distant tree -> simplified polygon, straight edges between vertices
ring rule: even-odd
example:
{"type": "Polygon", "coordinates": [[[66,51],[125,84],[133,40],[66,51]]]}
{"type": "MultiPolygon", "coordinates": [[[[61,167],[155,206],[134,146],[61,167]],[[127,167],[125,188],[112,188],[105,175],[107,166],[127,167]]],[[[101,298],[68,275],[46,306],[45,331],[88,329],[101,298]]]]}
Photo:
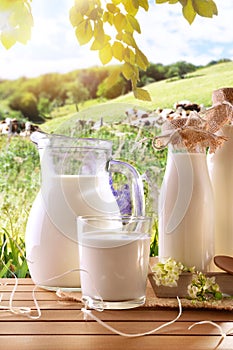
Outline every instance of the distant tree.
{"type": "Polygon", "coordinates": [[[42,94],[39,96],[39,100],[37,104],[37,108],[40,115],[46,118],[49,117],[50,114],[52,110],[52,104],[50,100],[46,95],[42,94]]]}
{"type": "Polygon", "coordinates": [[[179,61],[169,66],[168,70],[166,74],[166,78],[170,78],[177,77],[181,79],[183,79],[187,73],[189,73],[194,71],[198,68],[196,66],[190,63],[188,63],[184,61],[179,61]]]}
{"type": "Polygon", "coordinates": [[[66,94],[64,90],[62,90],[63,82],[62,75],[57,73],[50,73],[41,76],[39,82],[38,88],[40,92],[41,93],[45,94],[49,99],[51,101],[55,100],[55,99],[59,100],[62,106],[65,102],[66,98],[66,94]]]}
{"type": "Polygon", "coordinates": [[[21,111],[24,117],[33,122],[38,123],[42,122],[43,120],[44,119],[39,116],[39,114],[37,106],[37,100],[35,96],[30,92],[25,92],[27,93],[16,93],[11,97],[9,105],[13,110],[21,111]]]}
{"type": "Polygon", "coordinates": [[[139,74],[140,80],[138,84],[138,86],[143,86],[148,85],[148,84],[153,82],[162,80],[166,78],[167,68],[167,67],[160,63],[156,64],[152,63],[151,62],[145,71],[142,70],[141,69],[139,74]]]}
{"type": "Polygon", "coordinates": [[[93,99],[97,97],[97,92],[99,84],[101,84],[104,80],[109,74],[109,70],[105,68],[91,68],[87,69],[83,69],[78,73],[77,77],[80,83],[88,89],[91,98],[93,99]]]}
{"type": "Polygon", "coordinates": [[[207,66],[211,66],[219,63],[224,63],[231,62],[231,59],[225,58],[224,58],[217,60],[213,60],[208,63],[207,66]]]}
{"type": "Polygon", "coordinates": [[[78,104],[83,102],[89,99],[90,97],[90,93],[88,89],[83,84],[78,81],[74,82],[73,82],[66,85],[67,93],[67,98],[70,102],[75,104],[77,112],[79,110],[78,105],[78,104]]]}

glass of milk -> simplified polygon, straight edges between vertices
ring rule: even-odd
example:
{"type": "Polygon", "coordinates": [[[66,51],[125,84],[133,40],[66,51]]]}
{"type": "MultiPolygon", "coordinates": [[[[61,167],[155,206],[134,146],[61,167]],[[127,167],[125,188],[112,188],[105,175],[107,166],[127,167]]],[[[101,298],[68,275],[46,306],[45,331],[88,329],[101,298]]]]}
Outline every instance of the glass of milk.
{"type": "Polygon", "coordinates": [[[78,231],[80,272],[82,296],[88,307],[96,309],[127,309],[137,307],[144,304],[145,300],[150,248],[150,243],[152,220],[150,217],[131,217],[105,215],[107,216],[81,216],[77,218],[78,231]]]}

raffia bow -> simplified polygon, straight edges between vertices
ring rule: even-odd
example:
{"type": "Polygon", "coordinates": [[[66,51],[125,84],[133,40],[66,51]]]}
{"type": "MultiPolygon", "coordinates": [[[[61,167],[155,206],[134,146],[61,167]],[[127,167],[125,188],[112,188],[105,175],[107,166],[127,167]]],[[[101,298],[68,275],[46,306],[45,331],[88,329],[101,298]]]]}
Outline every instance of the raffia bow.
{"type": "Polygon", "coordinates": [[[223,135],[217,135],[216,133],[221,129],[223,125],[231,123],[233,120],[233,105],[227,101],[221,103],[218,103],[206,111],[204,115],[200,116],[197,112],[192,112],[189,116],[185,117],[175,118],[165,122],[162,128],[162,134],[153,138],[153,147],[157,149],[162,149],[166,147],[170,144],[177,148],[184,148],[189,152],[201,152],[208,148],[210,153],[215,152],[217,148],[221,146],[228,138],[223,135]]]}

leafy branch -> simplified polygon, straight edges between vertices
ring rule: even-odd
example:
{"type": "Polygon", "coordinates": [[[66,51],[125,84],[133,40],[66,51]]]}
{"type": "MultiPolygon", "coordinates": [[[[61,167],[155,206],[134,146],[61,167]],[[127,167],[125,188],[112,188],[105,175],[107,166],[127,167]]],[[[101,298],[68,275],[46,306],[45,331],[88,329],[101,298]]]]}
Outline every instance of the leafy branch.
{"type": "MultiPolygon", "coordinates": [[[[144,100],[150,100],[150,94],[145,90],[137,87],[137,83],[139,79],[139,69],[146,70],[149,64],[148,59],[138,46],[134,37],[135,32],[141,34],[140,24],[135,16],[141,8],[148,12],[149,8],[149,0],[110,0],[106,3],[100,0],[75,0],[75,4],[70,11],[70,20],[75,29],[76,36],[81,46],[90,42],[92,43],[89,49],[99,51],[99,57],[102,64],[107,64],[114,58],[122,63],[121,72],[126,79],[131,81],[132,85],[132,89],[136,98],[144,100]],[[113,34],[112,28],[116,32],[113,34]]],[[[196,15],[207,17],[211,17],[217,14],[217,7],[213,0],[156,0],[156,3],[161,4],[167,2],[170,4],[181,3],[183,10],[183,15],[191,25],[196,15]]]]}
{"type": "Polygon", "coordinates": [[[33,24],[33,19],[31,11],[31,6],[30,4],[31,0],[1,0],[0,5],[0,40],[5,48],[8,49],[12,47],[17,41],[25,45],[31,37],[31,31],[33,24]]]}
{"type": "MultiPolygon", "coordinates": [[[[136,98],[144,100],[150,100],[150,96],[147,90],[136,87],[139,80],[139,70],[141,69],[145,71],[150,64],[146,56],[139,47],[134,37],[135,33],[141,34],[141,29],[140,24],[136,17],[140,9],[147,11],[151,5],[148,0],[74,0],[74,5],[70,10],[70,21],[74,28],[77,39],[80,45],[84,45],[90,42],[90,49],[98,51],[100,60],[104,65],[115,59],[122,63],[120,72],[126,79],[131,81],[133,91],[136,98]]],[[[30,3],[33,0],[1,0],[0,7],[0,41],[7,50],[17,42],[26,43],[30,38],[33,20],[30,3]]],[[[181,3],[182,9],[182,13],[185,18],[191,25],[197,15],[210,18],[218,14],[217,7],[213,0],[155,0],[155,3],[160,4],[166,3],[171,4],[181,3]]],[[[109,87],[116,79],[116,72],[114,76],[109,77],[108,81],[109,87]]]]}

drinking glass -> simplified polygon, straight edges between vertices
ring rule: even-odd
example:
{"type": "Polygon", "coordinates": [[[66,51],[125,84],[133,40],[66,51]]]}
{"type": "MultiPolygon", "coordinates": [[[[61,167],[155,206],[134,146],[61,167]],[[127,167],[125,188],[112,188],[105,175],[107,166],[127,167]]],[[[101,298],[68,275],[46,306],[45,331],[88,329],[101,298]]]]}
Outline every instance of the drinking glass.
{"type": "Polygon", "coordinates": [[[90,308],[101,309],[127,309],[137,307],[145,303],[147,278],[149,261],[151,231],[152,221],[151,217],[139,216],[118,216],[106,215],[104,216],[81,216],[77,218],[79,249],[79,256],[81,287],[83,299],[90,308]]]}

